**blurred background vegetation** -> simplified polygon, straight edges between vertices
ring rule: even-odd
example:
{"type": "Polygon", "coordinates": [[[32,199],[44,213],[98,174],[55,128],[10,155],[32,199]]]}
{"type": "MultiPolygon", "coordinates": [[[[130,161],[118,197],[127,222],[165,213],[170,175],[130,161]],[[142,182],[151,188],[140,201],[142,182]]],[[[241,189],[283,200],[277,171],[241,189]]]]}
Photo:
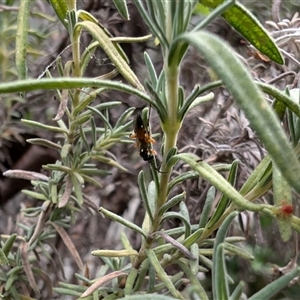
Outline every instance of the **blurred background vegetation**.
{"type": "MultiPolygon", "coordinates": [[[[241,162],[239,172],[237,186],[241,186],[265,153],[263,146],[258,142],[243,113],[233,103],[232,99],[221,89],[215,92],[215,101],[199,107],[190,112],[180,133],[178,149],[187,149],[204,159],[214,162],[230,163],[237,158],[241,162]]],[[[52,117],[56,114],[57,104],[54,92],[48,91],[27,93],[26,102],[23,97],[16,95],[6,97],[0,96],[0,167],[1,173],[9,169],[21,169],[40,172],[42,165],[53,162],[58,158],[56,152],[40,146],[27,144],[25,140],[29,138],[46,138],[55,142],[59,139],[54,133],[30,129],[21,124],[20,119],[25,118],[52,125],[52,117]]],[[[241,227],[248,240],[243,246],[256,257],[251,263],[240,258],[233,257],[228,258],[228,270],[233,279],[243,279],[246,283],[246,294],[250,296],[278,276],[273,271],[273,265],[285,266],[295,254],[295,250],[299,244],[295,234],[287,243],[281,241],[275,221],[268,217],[255,214],[244,214],[241,220],[244,226],[236,226],[232,230],[239,232],[241,227]]],[[[101,206],[141,226],[143,214],[136,179],[139,170],[143,169],[149,173],[148,164],[142,161],[131,143],[123,143],[113,147],[110,151],[117,158],[119,163],[131,172],[125,173],[116,168],[110,169],[111,175],[98,179],[103,189],[87,184],[84,188],[84,196],[97,207],[101,206]]],[[[54,77],[57,70],[57,58],[65,62],[71,59],[71,53],[69,37],[47,1],[32,1],[30,13],[30,26],[27,63],[28,76],[34,78],[46,76],[49,70],[54,77]]],[[[101,248],[120,249],[120,233],[123,229],[120,225],[113,223],[96,213],[91,213],[89,209],[83,207],[74,226],[68,229],[68,233],[81,256],[90,266],[90,275],[92,279],[98,271],[101,260],[90,255],[91,250],[101,248]]],[[[223,19],[219,18],[209,25],[209,30],[219,35],[231,44],[246,62],[254,77],[264,82],[273,82],[280,88],[297,86],[299,67],[294,61],[287,59],[283,67],[260,57],[223,19]],[[285,77],[278,77],[283,73],[287,73],[285,77]]],[[[21,189],[29,188],[27,180],[5,178],[0,175],[0,234],[10,234],[16,232],[22,235],[22,228],[17,227],[19,222],[31,225],[20,209],[36,206],[37,201],[21,193],[21,189]]],[[[147,28],[133,4],[128,1],[128,5],[131,21],[126,21],[122,19],[111,1],[82,0],[78,2],[78,6],[92,14],[115,36],[125,36],[138,37],[148,34],[147,28]]],[[[2,83],[17,80],[14,58],[16,29],[19,1],[0,0],[0,74],[2,83]]],[[[291,27],[300,28],[300,20],[294,23],[283,21],[292,19],[299,8],[299,1],[295,0],[277,1],[244,0],[240,1],[272,32],[276,29],[266,21],[273,21],[281,29],[291,27]]],[[[54,287],[64,277],[71,283],[77,281],[73,276],[76,266],[60,238],[56,237],[52,242],[59,251],[51,256],[53,263],[45,262],[44,268],[50,276],[54,287]],[[59,259],[67,267],[64,271],[55,267],[59,259]]],[[[155,63],[155,67],[160,71],[163,61],[157,48],[152,41],[135,44],[121,44],[130,60],[132,69],[143,83],[146,75],[143,58],[144,51],[148,52],[155,63]]],[[[190,56],[184,62],[181,74],[181,84],[190,92],[196,83],[205,84],[214,76],[196,52],[190,51],[190,56]]],[[[187,194],[186,204],[190,210],[191,222],[197,222],[208,190],[210,186],[206,181],[198,180],[189,180],[183,188],[187,194]]],[[[139,111],[145,106],[133,96],[110,91],[95,100],[97,104],[110,100],[123,102],[120,106],[109,110],[110,120],[114,125],[123,111],[134,106],[139,111]]],[[[113,65],[105,53],[97,49],[92,55],[92,61],[87,70],[88,76],[93,77],[105,74],[113,69],[113,65]]],[[[284,290],[273,299],[298,299],[300,292],[299,286],[295,285],[284,290]]],[[[299,62],[300,58],[299,43],[290,41],[281,47],[299,62]]],[[[151,126],[159,145],[161,144],[158,117],[152,112],[151,119],[151,126]]],[[[133,244],[137,249],[140,242],[133,233],[127,232],[133,244]]],[[[80,45],[84,49],[90,38],[87,34],[80,45]]],[[[185,165],[177,165],[175,172],[179,173],[185,170],[185,165]]],[[[271,200],[273,195],[267,194],[263,198],[268,198],[268,204],[271,200]]],[[[108,169],[107,165],[101,164],[101,169],[108,169]]],[[[293,196],[299,201],[298,194],[293,196]]],[[[194,19],[200,18],[195,14],[194,19]]]]}

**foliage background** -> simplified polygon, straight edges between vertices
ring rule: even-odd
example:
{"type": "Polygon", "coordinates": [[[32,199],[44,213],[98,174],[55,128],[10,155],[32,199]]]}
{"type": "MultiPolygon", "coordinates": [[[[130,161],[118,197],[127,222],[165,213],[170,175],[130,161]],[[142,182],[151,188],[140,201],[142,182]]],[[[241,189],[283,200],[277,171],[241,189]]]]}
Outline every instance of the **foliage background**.
{"type": "MultiPolygon", "coordinates": [[[[178,149],[186,149],[211,162],[231,162],[238,158],[242,163],[239,170],[238,187],[242,184],[260,160],[264,151],[263,146],[259,144],[246,119],[241,111],[233,105],[232,99],[220,89],[214,96],[217,100],[193,110],[187,117],[180,133],[178,149]]],[[[51,163],[57,158],[55,153],[39,147],[25,145],[24,140],[30,137],[46,137],[55,141],[57,137],[53,134],[31,130],[22,126],[18,120],[24,117],[50,124],[57,108],[57,103],[53,93],[46,91],[27,94],[26,103],[13,99],[1,99],[1,170],[12,168],[39,170],[42,164],[51,163]]],[[[229,258],[229,273],[246,281],[249,296],[272,280],[272,264],[285,266],[294,252],[295,238],[287,243],[281,242],[275,222],[265,216],[261,221],[256,214],[245,216],[244,220],[247,230],[247,248],[255,254],[256,260],[251,264],[240,259],[229,258]]],[[[104,188],[100,189],[87,185],[84,190],[86,197],[97,207],[102,206],[141,226],[143,216],[139,192],[136,183],[137,174],[142,169],[149,173],[149,166],[140,159],[132,143],[116,145],[111,151],[118,159],[119,163],[127,168],[131,173],[125,173],[113,168],[111,175],[99,179],[104,188]]],[[[32,16],[30,43],[31,52],[28,61],[28,74],[35,79],[49,68],[55,75],[55,60],[60,53],[64,61],[70,60],[70,52],[68,36],[56,18],[50,6],[44,1],[36,1],[31,12],[32,16]]],[[[119,236],[123,228],[98,214],[83,208],[73,227],[69,229],[69,234],[81,256],[89,264],[91,277],[95,276],[102,261],[90,255],[90,251],[100,248],[117,249],[121,248],[119,236]]],[[[128,5],[132,21],[127,22],[122,19],[110,1],[94,1],[90,0],[77,3],[84,9],[91,12],[113,35],[138,37],[147,34],[147,29],[132,3],[128,5]]],[[[15,181],[1,177],[1,188],[0,233],[9,234],[15,232],[21,233],[16,222],[27,222],[19,208],[36,206],[35,201],[20,193],[15,193],[25,186],[25,182],[15,181]]],[[[249,48],[233,30],[219,17],[208,28],[229,42],[247,61],[255,78],[268,82],[283,72],[295,71],[300,68],[289,62],[283,67],[257,59],[249,54],[249,48]]],[[[285,18],[291,19],[298,7],[297,1],[282,1],[279,13],[274,8],[273,1],[254,1],[247,0],[242,1],[264,25],[266,20],[280,21],[285,18]]],[[[189,50],[191,55],[185,60],[181,74],[181,84],[190,92],[197,82],[205,85],[213,75],[199,56],[193,50],[189,50]]],[[[147,50],[159,71],[162,67],[162,61],[159,50],[150,42],[137,44],[124,44],[123,47],[131,62],[131,66],[142,83],[147,72],[143,67],[143,53],[147,50]]],[[[188,193],[186,202],[190,212],[192,222],[197,222],[204,203],[205,197],[210,186],[202,180],[190,180],[182,188],[188,193]]],[[[95,100],[100,103],[111,100],[122,101],[122,105],[110,110],[110,121],[115,123],[123,111],[130,107],[136,107],[139,112],[145,105],[134,97],[116,92],[101,94],[101,99],[95,100]]],[[[16,78],[16,70],[5,67],[4,62],[12,66],[12,53],[14,45],[2,27],[2,40],[8,41],[0,46],[2,67],[0,73],[2,82],[11,81],[16,78]]],[[[94,66],[88,68],[88,74],[92,77],[107,73],[112,69],[112,64],[102,51],[97,50],[93,55],[94,66]]],[[[59,250],[59,257],[66,267],[65,274],[70,282],[76,282],[75,278],[70,278],[76,267],[61,240],[57,238],[53,242],[59,250]]],[[[161,144],[158,117],[152,112],[151,119],[152,132],[157,134],[157,151],[161,144]]],[[[299,292],[298,286],[283,291],[276,299],[296,299],[299,292]]],[[[53,264],[44,266],[47,273],[51,272],[54,286],[62,277],[62,272],[55,269],[53,264]]],[[[294,76],[289,76],[277,81],[276,85],[281,88],[294,83],[294,76]]],[[[10,12],[10,23],[2,25],[7,29],[14,24],[18,10],[10,12]]],[[[140,241],[133,232],[128,232],[134,246],[138,247],[140,241]]],[[[185,165],[178,165],[175,172],[179,173],[185,171],[185,165]]],[[[292,45],[287,45],[287,52],[296,53],[292,45]]],[[[58,260],[57,256],[53,255],[53,261],[58,260]]],[[[13,5],[18,8],[18,0],[13,5]]],[[[171,222],[169,227],[177,225],[171,222]]],[[[85,47],[84,41],[80,47],[85,47]]],[[[15,34],[12,29],[11,36],[15,34]]],[[[234,230],[240,230],[238,226],[234,230]]]]}

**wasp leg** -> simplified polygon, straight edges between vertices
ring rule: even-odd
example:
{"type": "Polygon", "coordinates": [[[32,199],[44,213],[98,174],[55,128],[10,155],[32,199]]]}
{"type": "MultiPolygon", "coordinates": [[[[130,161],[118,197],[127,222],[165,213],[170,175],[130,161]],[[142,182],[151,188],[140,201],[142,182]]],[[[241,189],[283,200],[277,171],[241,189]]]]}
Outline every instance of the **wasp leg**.
{"type": "Polygon", "coordinates": [[[147,144],[152,143],[152,144],[157,142],[148,134],[146,134],[145,137],[145,141],[147,144]]]}

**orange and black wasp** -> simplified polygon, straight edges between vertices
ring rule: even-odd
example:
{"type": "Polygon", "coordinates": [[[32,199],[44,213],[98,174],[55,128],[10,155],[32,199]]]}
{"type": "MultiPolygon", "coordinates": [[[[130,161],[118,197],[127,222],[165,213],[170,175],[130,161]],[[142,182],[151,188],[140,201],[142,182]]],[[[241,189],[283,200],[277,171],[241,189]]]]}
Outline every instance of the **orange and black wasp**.
{"type": "Polygon", "coordinates": [[[153,156],[157,154],[156,151],[152,148],[152,144],[156,142],[155,141],[151,136],[149,126],[149,121],[145,124],[141,115],[139,114],[138,113],[135,120],[134,133],[130,135],[130,138],[135,138],[136,142],[135,146],[138,147],[140,156],[142,157],[144,161],[147,161],[149,162],[155,157],[153,156]]]}

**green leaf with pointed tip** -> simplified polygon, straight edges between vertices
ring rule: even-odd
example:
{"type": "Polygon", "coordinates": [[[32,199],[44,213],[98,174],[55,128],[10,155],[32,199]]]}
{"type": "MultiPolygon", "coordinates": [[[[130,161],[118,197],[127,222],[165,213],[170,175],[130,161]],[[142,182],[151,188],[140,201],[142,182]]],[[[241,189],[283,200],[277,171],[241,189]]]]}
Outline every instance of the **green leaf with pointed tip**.
{"type": "Polygon", "coordinates": [[[266,286],[258,292],[251,296],[248,300],[254,300],[269,299],[281,290],[290,283],[291,279],[292,280],[300,274],[300,268],[297,268],[292,271],[284,275],[266,286]]]}
{"type": "Polygon", "coordinates": [[[7,256],[9,253],[17,236],[17,234],[12,234],[7,240],[4,244],[2,248],[2,250],[5,256],[7,256]]]}
{"type": "Polygon", "coordinates": [[[127,7],[126,0],[113,0],[114,3],[118,11],[122,17],[126,20],[130,20],[130,18],[127,7]]]}
{"type": "Polygon", "coordinates": [[[194,296],[198,296],[198,298],[196,297],[189,298],[191,299],[195,299],[208,300],[210,299],[207,295],[205,290],[202,285],[200,280],[198,280],[197,276],[196,276],[192,273],[190,268],[189,265],[188,265],[181,260],[178,260],[177,262],[180,267],[184,272],[187,276],[190,281],[191,285],[191,289],[192,289],[194,294],[197,294],[194,296]]]}
{"type": "Polygon", "coordinates": [[[230,297],[229,300],[238,300],[242,299],[243,289],[245,285],[246,284],[242,281],[240,281],[239,284],[238,284],[233,292],[230,297]]]}
{"type": "Polygon", "coordinates": [[[164,212],[168,211],[171,208],[180,202],[184,200],[186,196],[186,192],[184,192],[180,194],[175,196],[169,200],[161,206],[158,212],[158,216],[162,216],[164,212]]]}
{"type": "Polygon", "coordinates": [[[188,237],[191,233],[191,226],[188,220],[183,216],[179,213],[175,212],[168,212],[164,214],[162,218],[162,222],[167,219],[177,218],[179,219],[184,223],[185,227],[185,237],[188,237]]]}
{"type": "Polygon", "coordinates": [[[83,21],[77,23],[74,28],[74,35],[79,34],[82,29],[86,29],[93,37],[98,42],[101,47],[106,53],[114,64],[118,70],[123,76],[131,85],[136,87],[143,92],[144,88],[137,77],[128,64],[124,52],[119,52],[119,45],[115,45],[108,36],[107,32],[104,28],[100,27],[100,24],[95,24],[94,21],[87,20],[83,21]]]}
{"type": "Polygon", "coordinates": [[[9,265],[9,261],[7,257],[4,253],[2,249],[0,247],[0,266],[5,265],[9,265]]]}
{"type": "MultiPolygon", "coordinates": [[[[206,226],[207,226],[208,229],[212,227],[221,217],[231,202],[229,198],[224,194],[223,194],[219,201],[219,202],[215,211],[211,218],[206,226]]],[[[238,166],[238,162],[236,159],[232,164],[231,168],[229,172],[227,181],[233,186],[235,186],[236,177],[237,177],[238,166]]]]}
{"type": "Polygon", "coordinates": [[[102,207],[100,207],[99,210],[99,212],[104,214],[107,217],[131,229],[140,234],[145,238],[146,238],[146,235],[142,229],[138,226],[131,222],[126,220],[120,216],[107,210],[102,207]]]}
{"type": "Polygon", "coordinates": [[[191,245],[191,250],[190,248],[191,254],[197,259],[193,260],[192,259],[189,261],[190,263],[191,272],[196,276],[198,274],[199,268],[199,245],[196,243],[195,243],[191,245]]]}
{"type": "Polygon", "coordinates": [[[222,192],[229,198],[238,206],[244,209],[255,211],[259,211],[263,209],[263,204],[255,204],[248,201],[239,193],[237,191],[231,184],[211,166],[204,162],[198,162],[197,158],[193,154],[187,153],[182,153],[173,157],[173,159],[180,159],[187,163],[190,167],[201,175],[205,179],[215,186],[218,190],[222,192]]]}
{"type": "Polygon", "coordinates": [[[130,270],[127,278],[125,287],[124,292],[125,295],[130,295],[132,292],[133,287],[135,283],[136,279],[138,275],[138,270],[135,268],[131,268],[131,270],[130,270]]]}
{"type": "MultiPolygon", "coordinates": [[[[153,220],[153,216],[155,209],[155,202],[153,202],[153,198],[151,195],[151,201],[149,200],[144,176],[144,172],[143,171],[140,171],[139,175],[138,173],[138,185],[140,190],[141,196],[144,206],[151,221],[152,224],[153,220]]],[[[153,188],[152,184],[150,190],[153,188]]],[[[152,195],[154,194],[150,192],[152,195]]],[[[155,186],[154,187],[155,189],[155,186]]],[[[156,191],[155,192],[156,194],[156,191]]]]}
{"type": "Polygon", "coordinates": [[[246,195],[257,186],[260,182],[260,181],[264,181],[264,182],[268,181],[268,176],[270,175],[272,168],[272,162],[271,157],[267,154],[261,161],[248,178],[242,187],[239,192],[244,196],[246,195]]]}
{"type": "Polygon", "coordinates": [[[291,89],[290,92],[289,90],[290,96],[285,92],[279,90],[275,87],[269,84],[268,84],[261,82],[256,82],[257,85],[261,88],[263,92],[268,94],[275,98],[277,100],[281,102],[292,112],[299,118],[300,118],[300,110],[299,99],[297,100],[293,97],[295,96],[291,89]]]}
{"type": "Polygon", "coordinates": [[[66,16],[68,10],[68,7],[66,3],[66,1],[62,0],[50,0],[50,2],[55,12],[62,23],[67,29],[66,16]]]}
{"type": "Polygon", "coordinates": [[[208,222],[211,213],[211,209],[215,198],[215,195],[216,191],[214,186],[210,187],[208,191],[203,209],[201,215],[199,223],[199,228],[204,228],[208,222]]]}
{"type": "MultiPolygon", "coordinates": [[[[170,278],[167,274],[163,267],[161,265],[158,259],[152,249],[150,249],[145,251],[150,261],[156,272],[159,279],[163,282],[170,293],[178,299],[184,299],[180,293],[175,287],[170,278]]],[[[143,295],[143,299],[145,299],[145,295],[143,295]]],[[[141,299],[141,297],[138,298],[141,299]]]]}
{"type": "MultiPolygon", "coordinates": [[[[233,6],[226,10],[222,15],[223,18],[258,50],[265,55],[270,59],[275,62],[282,65],[284,64],[284,60],[277,46],[267,31],[259,22],[253,15],[250,11],[241,4],[237,2],[233,6]]],[[[212,9],[216,8],[219,5],[225,1],[222,0],[200,0],[200,3],[212,9]]]]}
{"type": "Polygon", "coordinates": [[[234,6],[227,10],[223,15],[224,19],[233,27],[254,46],[258,50],[269,58],[273,61],[277,63],[282,65],[284,64],[284,60],[277,46],[268,33],[255,17],[241,4],[237,2],[234,6]]]}
{"type": "Polygon", "coordinates": [[[179,65],[182,58],[182,48],[185,48],[187,44],[193,45],[204,58],[220,78],[226,88],[232,95],[236,102],[244,112],[251,123],[251,127],[253,128],[285,178],[291,186],[300,192],[300,182],[298,176],[300,173],[300,164],[288,141],[279,121],[276,115],[265,99],[263,95],[254,82],[248,71],[235,55],[230,47],[218,37],[210,33],[203,31],[188,33],[181,36],[175,41],[171,47],[168,60],[169,64],[179,65]]]}

